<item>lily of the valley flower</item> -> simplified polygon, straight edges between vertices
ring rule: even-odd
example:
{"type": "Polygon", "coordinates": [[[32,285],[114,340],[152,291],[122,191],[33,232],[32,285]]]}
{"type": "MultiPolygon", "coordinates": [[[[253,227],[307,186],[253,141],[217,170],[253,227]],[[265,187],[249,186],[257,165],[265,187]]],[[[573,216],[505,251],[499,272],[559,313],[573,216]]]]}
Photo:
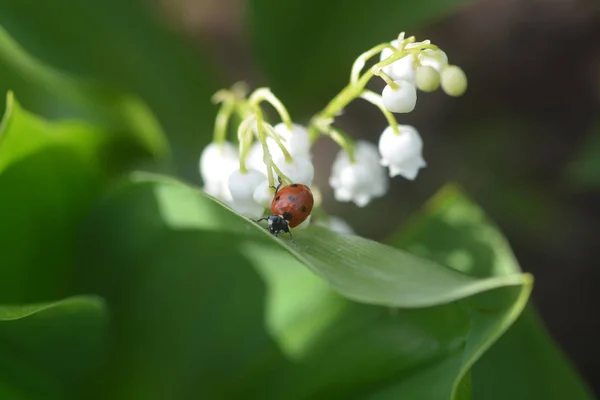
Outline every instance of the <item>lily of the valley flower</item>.
{"type": "Polygon", "coordinates": [[[237,147],[226,141],[222,143],[210,143],[203,151],[200,158],[199,167],[204,184],[204,191],[208,194],[228,203],[232,202],[232,197],[229,188],[229,175],[239,167],[239,160],[237,147]]]}
{"type": "Polygon", "coordinates": [[[336,200],[344,202],[353,201],[357,206],[362,207],[366,206],[372,199],[383,196],[386,192],[388,188],[388,180],[385,170],[380,164],[380,157],[376,147],[372,144],[364,141],[358,141],[354,151],[354,163],[351,162],[347,153],[343,150],[338,153],[332,167],[332,171],[329,182],[334,190],[334,196],[336,200]]]}
{"type": "MultiPolygon", "coordinates": [[[[394,80],[405,80],[414,83],[415,75],[415,59],[412,54],[408,54],[387,66],[383,67],[383,71],[394,80]]],[[[382,61],[391,56],[394,52],[389,48],[385,48],[380,54],[380,60],[382,61]]],[[[397,39],[389,43],[398,49],[398,41],[397,39]]]]}
{"type": "Polygon", "coordinates": [[[437,49],[424,49],[419,55],[418,60],[421,66],[430,66],[440,72],[448,65],[448,58],[445,52],[441,50],[437,49]]]}
{"type": "MultiPolygon", "coordinates": [[[[283,123],[279,123],[273,127],[276,134],[278,134],[284,146],[292,157],[298,156],[309,157],[310,151],[310,141],[307,130],[304,126],[297,124],[292,124],[292,128],[291,130],[283,123]]],[[[267,142],[270,152],[274,155],[283,155],[279,147],[273,138],[268,137],[267,142]]]]}
{"type": "Polygon", "coordinates": [[[427,165],[422,156],[422,139],[414,127],[407,125],[398,125],[400,133],[396,134],[391,127],[387,127],[382,134],[379,141],[379,151],[381,155],[381,165],[389,168],[389,173],[390,177],[400,175],[407,179],[411,180],[415,179],[419,170],[427,165]]]}
{"type": "Polygon", "coordinates": [[[390,85],[386,85],[382,93],[382,98],[384,106],[390,111],[396,113],[407,113],[413,111],[415,107],[417,99],[417,94],[415,86],[411,82],[404,80],[397,80],[393,82],[399,86],[394,90],[390,85]]]}
{"type": "Polygon", "coordinates": [[[248,169],[246,173],[237,170],[230,174],[228,182],[232,198],[232,207],[238,212],[248,217],[256,218],[262,216],[264,209],[263,205],[254,200],[254,193],[257,186],[259,184],[265,180],[265,174],[253,169],[248,169]]]}

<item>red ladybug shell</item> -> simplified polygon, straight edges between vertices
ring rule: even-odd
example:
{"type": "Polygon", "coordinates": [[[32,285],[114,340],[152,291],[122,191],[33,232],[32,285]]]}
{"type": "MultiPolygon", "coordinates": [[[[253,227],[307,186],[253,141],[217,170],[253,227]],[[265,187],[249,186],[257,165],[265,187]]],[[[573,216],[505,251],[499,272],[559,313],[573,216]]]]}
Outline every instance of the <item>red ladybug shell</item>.
{"type": "Polygon", "coordinates": [[[290,228],[294,228],[304,221],[311,213],[314,202],[313,196],[311,190],[306,186],[302,184],[293,184],[282,188],[276,193],[271,206],[271,211],[274,215],[285,216],[284,214],[288,212],[288,224],[290,228]]]}

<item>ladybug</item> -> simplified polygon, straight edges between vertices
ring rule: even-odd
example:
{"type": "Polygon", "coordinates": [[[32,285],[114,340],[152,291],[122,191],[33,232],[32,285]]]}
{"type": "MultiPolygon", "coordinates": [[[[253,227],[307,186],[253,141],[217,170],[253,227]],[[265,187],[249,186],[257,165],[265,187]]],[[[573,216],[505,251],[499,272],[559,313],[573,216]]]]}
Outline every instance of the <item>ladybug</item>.
{"type": "Polygon", "coordinates": [[[281,188],[282,183],[279,177],[279,185],[275,188],[275,192],[271,207],[272,215],[260,219],[254,222],[259,222],[267,219],[269,232],[277,237],[281,232],[289,233],[291,242],[295,243],[289,228],[294,228],[303,222],[311,213],[314,203],[313,195],[309,187],[305,185],[295,183],[281,188]]]}

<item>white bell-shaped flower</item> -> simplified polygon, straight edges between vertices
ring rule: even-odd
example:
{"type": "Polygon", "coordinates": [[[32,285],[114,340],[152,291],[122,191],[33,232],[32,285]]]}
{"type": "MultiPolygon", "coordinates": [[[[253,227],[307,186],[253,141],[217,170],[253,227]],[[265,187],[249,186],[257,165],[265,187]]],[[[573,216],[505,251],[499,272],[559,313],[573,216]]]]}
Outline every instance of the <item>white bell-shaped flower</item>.
{"type": "Polygon", "coordinates": [[[388,178],[385,170],[380,164],[380,157],[376,146],[368,142],[360,141],[356,144],[354,155],[355,162],[351,163],[347,153],[343,149],[339,152],[332,166],[332,173],[330,177],[329,182],[334,191],[334,197],[339,201],[345,202],[352,201],[359,207],[364,207],[374,198],[383,196],[386,192],[388,188],[388,178]]]}
{"type": "Polygon", "coordinates": [[[400,134],[396,134],[391,127],[387,127],[382,134],[379,141],[379,151],[381,155],[381,165],[389,168],[389,173],[390,177],[400,175],[407,179],[411,180],[415,179],[419,170],[427,165],[422,156],[422,149],[423,145],[421,137],[415,128],[409,125],[398,125],[400,134]]]}
{"type": "Polygon", "coordinates": [[[387,84],[382,93],[382,98],[384,106],[390,111],[396,113],[407,113],[413,111],[415,107],[417,99],[417,94],[415,86],[410,82],[403,80],[396,80],[395,82],[399,87],[395,90],[387,84]]]}
{"type": "Polygon", "coordinates": [[[311,161],[307,157],[297,156],[294,157],[291,163],[287,163],[282,155],[273,158],[275,164],[281,171],[285,175],[294,183],[300,183],[308,186],[312,185],[314,174],[314,167],[311,161]]]}
{"type": "Polygon", "coordinates": [[[248,217],[256,218],[262,216],[264,211],[264,207],[254,200],[254,193],[258,185],[265,180],[265,175],[258,171],[253,169],[249,169],[245,174],[236,169],[229,177],[229,189],[233,200],[232,203],[232,208],[238,212],[248,217]]]}
{"type": "MultiPolygon", "coordinates": [[[[395,80],[405,80],[414,83],[415,77],[415,59],[412,54],[408,54],[387,66],[383,67],[382,71],[395,80]]],[[[393,53],[392,49],[386,48],[380,53],[380,60],[382,61],[391,56],[393,53]]],[[[398,49],[398,40],[395,40],[389,43],[398,49]]]]}
{"type": "MultiPolygon", "coordinates": [[[[310,151],[310,141],[307,129],[301,125],[297,124],[292,124],[292,130],[288,129],[285,123],[279,123],[273,127],[275,133],[279,135],[281,141],[290,155],[293,157],[298,156],[309,157],[310,151]]],[[[274,155],[283,154],[279,146],[273,138],[269,137],[267,140],[270,152],[274,155]]]]}
{"type": "Polygon", "coordinates": [[[228,183],[229,175],[239,167],[239,160],[237,147],[226,141],[220,144],[214,143],[209,144],[203,151],[200,158],[199,165],[200,173],[204,183],[204,191],[208,194],[217,198],[229,204],[232,199],[228,183]]]}
{"type": "Polygon", "coordinates": [[[268,181],[268,179],[264,179],[261,183],[258,184],[253,193],[253,198],[255,202],[256,202],[265,208],[270,208],[273,200],[274,194],[274,189],[270,188],[268,181]]]}
{"type": "Polygon", "coordinates": [[[263,157],[264,152],[263,151],[261,142],[255,141],[252,145],[247,155],[245,162],[247,167],[261,172],[266,175],[267,173],[267,168],[264,162],[263,157]]]}
{"type": "Polygon", "coordinates": [[[418,62],[423,66],[430,66],[434,68],[438,73],[442,71],[443,68],[448,65],[448,58],[445,52],[441,50],[437,49],[438,50],[430,49],[426,49],[419,53],[418,62]]]}

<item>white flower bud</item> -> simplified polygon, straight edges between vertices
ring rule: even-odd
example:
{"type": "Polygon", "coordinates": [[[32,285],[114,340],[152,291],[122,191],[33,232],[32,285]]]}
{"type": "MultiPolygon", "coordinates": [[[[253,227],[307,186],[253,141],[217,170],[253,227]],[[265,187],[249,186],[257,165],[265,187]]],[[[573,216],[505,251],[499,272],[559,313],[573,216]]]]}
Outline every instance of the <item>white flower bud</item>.
{"type": "Polygon", "coordinates": [[[390,111],[396,113],[406,113],[411,112],[415,107],[417,98],[416,87],[411,83],[404,80],[398,80],[394,82],[399,86],[397,90],[394,90],[388,85],[383,89],[382,98],[384,106],[390,111]]]}
{"type": "Polygon", "coordinates": [[[232,198],[228,184],[229,175],[239,167],[239,161],[237,147],[231,143],[226,141],[221,144],[213,143],[209,144],[203,151],[200,158],[199,165],[200,173],[204,183],[204,191],[208,194],[217,198],[227,203],[231,202],[232,198]]]}
{"type": "MultiPolygon", "coordinates": [[[[292,157],[298,156],[309,157],[310,151],[310,141],[307,129],[299,124],[292,124],[292,130],[290,131],[284,123],[280,123],[274,126],[274,130],[280,137],[282,143],[285,147],[292,157]]],[[[269,137],[267,140],[270,152],[274,155],[282,153],[280,148],[274,139],[269,137]]]]}
{"type": "Polygon", "coordinates": [[[448,64],[448,58],[445,52],[441,50],[425,49],[420,53],[418,58],[419,62],[422,66],[429,66],[433,67],[436,71],[441,72],[448,64]]]}
{"type": "Polygon", "coordinates": [[[422,66],[417,69],[416,76],[415,80],[417,88],[425,92],[431,92],[437,90],[440,84],[440,76],[438,72],[434,68],[430,66],[422,66]]]}
{"type": "Polygon", "coordinates": [[[464,72],[460,67],[456,66],[448,66],[442,70],[441,77],[441,84],[442,88],[446,94],[457,97],[462,95],[466,91],[467,87],[467,80],[466,76],[464,72]]]}
{"type": "MultiPolygon", "coordinates": [[[[390,76],[394,80],[405,80],[414,84],[415,74],[415,59],[412,54],[408,54],[389,65],[382,68],[383,72],[390,76]]],[[[382,61],[392,55],[393,53],[392,49],[386,48],[380,54],[380,60],[382,61]]],[[[398,40],[395,40],[389,43],[398,49],[398,40]]]]}
{"type": "Polygon", "coordinates": [[[389,173],[390,177],[400,175],[410,180],[415,180],[419,170],[427,165],[422,157],[422,140],[417,131],[414,127],[407,125],[398,125],[401,134],[395,134],[391,126],[386,128],[381,135],[379,142],[379,151],[381,155],[381,165],[389,167],[389,173]]]}
{"type": "Polygon", "coordinates": [[[344,202],[353,201],[358,207],[364,207],[374,198],[383,196],[386,192],[388,188],[388,181],[385,170],[379,163],[379,154],[376,147],[372,144],[364,141],[359,141],[356,146],[354,154],[355,162],[351,163],[347,153],[343,149],[339,152],[332,166],[332,173],[330,177],[329,182],[334,191],[334,197],[339,201],[344,202]]]}
{"type": "Polygon", "coordinates": [[[254,200],[254,193],[258,185],[265,180],[265,176],[261,172],[251,169],[249,169],[245,174],[238,170],[234,171],[229,177],[229,187],[233,200],[232,207],[238,212],[249,217],[259,217],[263,215],[264,207],[254,200]]]}

